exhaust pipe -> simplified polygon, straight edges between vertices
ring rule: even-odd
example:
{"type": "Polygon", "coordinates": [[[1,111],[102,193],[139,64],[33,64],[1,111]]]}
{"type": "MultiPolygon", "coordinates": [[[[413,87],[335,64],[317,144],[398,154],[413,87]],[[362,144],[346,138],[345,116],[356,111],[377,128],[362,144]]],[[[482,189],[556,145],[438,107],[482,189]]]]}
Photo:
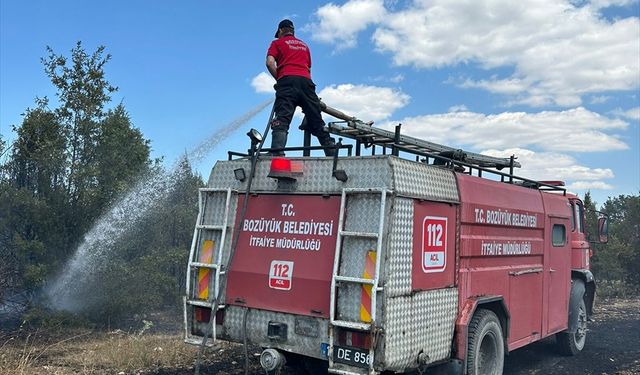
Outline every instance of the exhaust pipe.
{"type": "Polygon", "coordinates": [[[261,354],[260,359],[260,363],[263,368],[268,374],[275,373],[279,370],[285,365],[286,359],[282,353],[275,349],[265,349],[261,354]]]}

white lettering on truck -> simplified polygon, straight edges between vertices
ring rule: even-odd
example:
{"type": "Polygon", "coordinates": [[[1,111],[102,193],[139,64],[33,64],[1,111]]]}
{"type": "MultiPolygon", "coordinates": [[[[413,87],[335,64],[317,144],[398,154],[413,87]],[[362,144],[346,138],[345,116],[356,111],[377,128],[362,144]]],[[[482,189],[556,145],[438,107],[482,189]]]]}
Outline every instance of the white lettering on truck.
{"type": "Polygon", "coordinates": [[[333,232],[333,228],[334,224],[333,220],[326,222],[317,222],[313,220],[309,221],[284,221],[273,218],[267,219],[262,218],[258,219],[244,219],[242,230],[246,232],[263,233],[278,233],[303,235],[326,236],[331,236],[333,232]]]}
{"type": "Polygon", "coordinates": [[[481,224],[486,224],[517,227],[536,228],[537,226],[537,215],[535,214],[511,212],[507,210],[495,209],[488,209],[474,208],[474,218],[476,223],[481,224]]]}
{"type": "Polygon", "coordinates": [[[532,247],[531,243],[527,241],[521,242],[513,242],[509,241],[505,242],[498,242],[494,241],[490,242],[486,242],[482,241],[481,246],[481,255],[486,256],[516,255],[526,255],[532,253],[532,247]]]}
{"type": "MultiPolygon", "coordinates": [[[[333,235],[334,221],[332,220],[326,222],[322,221],[309,220],[305,221],[287,220],[283,220],[275,217],[267,218],[262,217],[258,219],[245,219],[242,224],[242,231],[250,233],[249,242],[248,246],[262,248],[274,248],[290,250],[320,251],[322,243],[321,239],[313,238],[297,238],[296,236],[330,237],[333,235]]],[[[282,203],[280,208],[282,217],[289,219],[296,216],[293,203],[282,203]]]]}

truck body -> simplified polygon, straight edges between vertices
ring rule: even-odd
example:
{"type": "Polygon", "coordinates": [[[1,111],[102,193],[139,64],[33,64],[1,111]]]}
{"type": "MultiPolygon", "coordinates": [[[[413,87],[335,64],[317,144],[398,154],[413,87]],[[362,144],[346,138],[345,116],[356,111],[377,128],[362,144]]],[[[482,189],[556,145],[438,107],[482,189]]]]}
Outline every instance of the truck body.
{"type": "MultiPolygon", "coordinates": [[[[373,374],[385,371],[402,372],[441,365],[460,373],[480,373],[488,371],[469,364],[483,352],[485,334],[495,357],[554,334],[568,334],[577,344],[593,304],[595,284],[589,268],[590,247],[584,232],[584,211],[581,200],[550,183],[529,187],[525,181],[486,178],[487,174],[472,175],[473,166],[449,159],[449,163],[407,160],[396,150],[389,155],[279,158],[261,155],[216,162],[205,188],[200,190],[200,209],[190,256],[184,319],[186,342],[202,346],[204,337],[259,345],[277,357],[304,357],[324,362],[331,374],[373,374]],[[337,166],[346,178],[336,178],[337,166]]],[[[489,373],[502,373],[502,358],[499,358],[489,373]]]]}

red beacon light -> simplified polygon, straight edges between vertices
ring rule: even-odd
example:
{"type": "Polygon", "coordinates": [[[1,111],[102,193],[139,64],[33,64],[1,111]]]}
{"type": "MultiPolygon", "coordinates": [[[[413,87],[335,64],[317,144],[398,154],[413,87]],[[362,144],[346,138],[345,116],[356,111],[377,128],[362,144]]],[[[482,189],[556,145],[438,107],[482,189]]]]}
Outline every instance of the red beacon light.
{"type": "Polygon", "coordinates": [[[275,178],[281,180],[292,182],[296,181],[296,177],[299,177],[303,175],[303,165],[301,161],[296,161],[281,157],[274,157],[271,161],[270,171],[269,172],[268,177],[275,178]]]}

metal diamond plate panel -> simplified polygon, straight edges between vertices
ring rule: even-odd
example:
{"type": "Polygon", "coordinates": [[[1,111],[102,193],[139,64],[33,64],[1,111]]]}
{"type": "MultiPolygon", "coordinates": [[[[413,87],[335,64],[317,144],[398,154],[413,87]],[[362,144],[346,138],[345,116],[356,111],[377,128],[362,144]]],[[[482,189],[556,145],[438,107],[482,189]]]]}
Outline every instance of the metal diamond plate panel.
{"type": "Polygon", "coordinates": [[[438,167],[432,166],[422,163],[418,163],[403,159],[395,158],[390,158],[389,160],[394,170],[395,188],[398,194],[441,201],[450,201],[457,202],[459,199],[456,180],[454,174],[449,170],[438,167]]]}
{"type": "MultiPolygon", "coordinates": [[[[290,314],[284,314],[270,311],[254,309],[249,309],[247,317],[247,323],[246,330],[248,342],[259,346],[276,348],[313,357],[325,359],[321,354],[321,343],[329,343],[328,332],[328,320],[319,318],[301,317],[290,314]],[[268,324],[270,321],[283,323],[287,325],[287,341],[283,342],[273,341],[268,338],[267,333],[268,324]],[[313,337],[297,334],[295,330],[295,322],[296,318],[307,319],[315,321],[317,325],[317,337],[313,337]]],[[[223,326],[223,330],[217,332],[219,338],[231,341],[242,342],[243,336],[243,320],[245,312],[247,309],[235,306],[228,306],[225,310],[225,314],[223,326]]]]}
{"type": "Polygon", "coordinates": [[[227,197],[227,191],[216,191],[214,192],[202,192],[202,199],[204,207],[204,213],[202,219],[202,224],[217,225],[221,225],[224,220],[224,215],[225,205],[227,197]]]}
{"type": "Polygon", "coordinates": [[[401,371],[407,368],[415,367],[418,354],[423,351],[429,358],[429,363],[446,359],[450,356],[450,352],[457,310],[457,304],[458,292],[456,287],[436,290],[420,292],[412,296],[404,296],[385,299],[385,345],[384,362],[388,370],[401,371]]]}
{"type": "MultiPolygon", "coordinates": [[[[314,193],[339,194],[343,188],[379,188],[383,187],[394,190],[400,195],[443,201],[459,201],[455,175],[449,170],[392,156],[381,156],[339,158],[337,169],[344,169],[349,179],[344,183],[332,177],[333,160],[328,158],[292,158],[290,159],[303,161],[303,175],[295,182],[280,182],[267,176],[269,172],[271,158],[264,156],[259,160],[252,186],[252,192],[281,192],[294,191],[298,193],[314,193]]],[[[250,170],[250,161],[245,159],[217,162],[213,169],[208,182],[208,188],[231,188],[240,191],[245,190],[248,180],[241,182],[235,179],[233,170],[242,167],[247,175],[250,170]]]]}
{"type": "Polygon", "coordinates": [[[380,214],[381,200],[381,193],[359,193],[357,194],[348,194],[347,197],[348,205],[346,208],[345,217],[344,230],[348,231],[363,232],[378,232],[380,214]]]}
{"type": "Polygon", "coordinates": [[[385,288],[385,294],[387,298],[403,295],[411,293],[412,248],[413,234],[413,199],[395,197],[393,207],[389,218],[390,222],[387,243],[387,253],[384,273],[386,277],[385,288]]]}
{"type": "MultiPolygon", "coordinates": [[[[338,169],[344,169],[349,177],[347,182],[343,183],[332,177],[333,160],[328,158],[290,158],[294,160],[301,160],[303,164],[303,176],[293,183],[281,182],[268,177],[271,157],[262,157],[258,163],[252,185],[252,191],[258,192],[263,191],[268,192],[294,190],[300,193],[316,193],[339,194],[346,187],[369,187],[373,188],[388,187],[392,184],[391,175],[391,169],[385,157],[351,158],[342,158],[338,160],[338,169]]],[[[233,171],[238,168],[244,168],[246,174],[249,174],[251,164],[249,160],[218,161],[213,169],[208,182],[208,187],[215,188],[225,188],[229,187],[240,191],[245,190],[248,180],[241,182],[235,179],[233,171]]]]}

